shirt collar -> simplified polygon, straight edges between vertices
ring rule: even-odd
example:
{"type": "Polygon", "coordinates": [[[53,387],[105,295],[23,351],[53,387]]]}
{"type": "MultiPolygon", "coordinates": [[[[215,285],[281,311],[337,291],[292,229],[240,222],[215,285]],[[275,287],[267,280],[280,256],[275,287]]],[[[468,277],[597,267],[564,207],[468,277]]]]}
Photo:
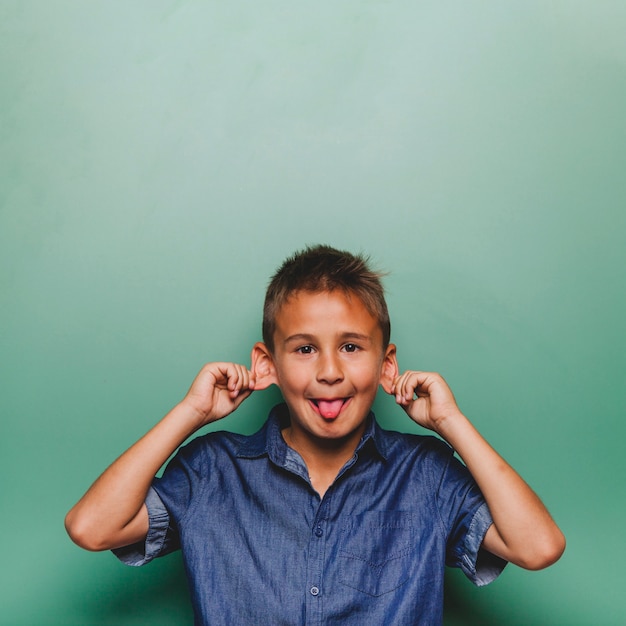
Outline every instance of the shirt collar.
{"type": "MultiPolygon", "coordinates": [[[[285,403],[281,403],[272,409],[264,426],[256,433],[242,441],[236,456],[243,458],[255,458],[267,455],[275,463],[280,466],[285,466],[288,448],[280,431],[289,424],[289,416],[287,407],[285,403]]],[[[385,436],[385,432],[378,424],[373,413],[371,411],[367,418],[367,423],[365,431],[356,449],[357,453],[370,450],[386,461],[389,457],[389,443],[385,436]]]]}

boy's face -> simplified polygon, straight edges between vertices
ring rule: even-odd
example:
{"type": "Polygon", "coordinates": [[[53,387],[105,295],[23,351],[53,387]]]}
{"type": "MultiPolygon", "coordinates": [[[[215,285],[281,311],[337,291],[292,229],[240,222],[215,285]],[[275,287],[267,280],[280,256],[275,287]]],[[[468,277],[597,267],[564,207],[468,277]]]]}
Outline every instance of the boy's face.
{"type": "Polygon", "coordinates": [[[291,437],[294,441],[322,443],[322,440],[355,439],[355,446],[362,433],[366,418],[374,401],[379,384],[385,387],[398,374],[394,345],[383,348],[382,332],[376,319],[369,312],[357,296],[348,296],[341,291],[314,293],[301,291],[294,294],[280,309],[277,314],[273,354],[262,344],[257,344],[254,350],[262,352],[266,367],[270,368],[272,381],[278,385],[288,406],[291,419],[291,437]]]}

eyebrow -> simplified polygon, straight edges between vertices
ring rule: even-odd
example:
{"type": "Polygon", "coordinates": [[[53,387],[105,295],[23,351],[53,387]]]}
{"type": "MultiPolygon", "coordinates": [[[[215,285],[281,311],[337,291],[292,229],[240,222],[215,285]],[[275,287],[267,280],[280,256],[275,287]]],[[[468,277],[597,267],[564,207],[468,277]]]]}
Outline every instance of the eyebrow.
{"type": "MultiPolygon", "coordinates": [[[[362,342],[370,342],[371,344],[372,339],[369,335],[355,332],[346,332],[338,334],[338,338],[342,341],[352,340],[362,342]]],[[[297,333],[287,337],[283,342],[285,344],[302,341],[307,342],[314,343],[316,339],[314,335],[306,333],[297,333]]]]}

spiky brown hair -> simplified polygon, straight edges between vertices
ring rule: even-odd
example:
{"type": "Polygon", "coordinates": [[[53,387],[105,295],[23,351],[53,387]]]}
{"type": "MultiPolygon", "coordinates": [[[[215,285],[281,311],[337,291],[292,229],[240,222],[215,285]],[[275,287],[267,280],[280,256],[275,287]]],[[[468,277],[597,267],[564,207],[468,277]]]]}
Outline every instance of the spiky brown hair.
{"type": "Polygon", "coordinates": [[[308,246],[287,258],[272,277],[266,292],[262,328],[263,340],[270,350],[274,350],[274,335],[276,328],[276,315],[280,308],[294,294],[299,291],[316,292],[329,292],[339,290],[359,298],[371,315],[377,319],[383,335],[383,349],[388,346],[390,338],[390,321],[381,280],[383,273],[374,271],[369,267],[369,258],[362,255],[357,255],[325,245],[308,246]]]}

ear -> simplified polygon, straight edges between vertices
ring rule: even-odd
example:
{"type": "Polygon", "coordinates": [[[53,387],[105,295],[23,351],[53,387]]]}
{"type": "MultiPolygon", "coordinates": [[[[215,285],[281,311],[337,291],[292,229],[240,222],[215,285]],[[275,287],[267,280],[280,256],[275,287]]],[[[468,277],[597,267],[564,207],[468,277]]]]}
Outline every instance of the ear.
{"type": "Polygon", "coordinates": [[[251,370],[255,380],[254,390],[264,390],[272,384],[278,385],[278,381],[272,355],[268,347],[263,342],[257,342],[253,347],[251,354],[251,370]]]}
{"type": "Polygon", "coordinates": [[[396,346],[390,343],[385,352],[384,360],[383,360],[380,383],[386,393],[392,393],[393,385],[394,381],[399,374],[399,369],[396,356],[396,346]]]}

